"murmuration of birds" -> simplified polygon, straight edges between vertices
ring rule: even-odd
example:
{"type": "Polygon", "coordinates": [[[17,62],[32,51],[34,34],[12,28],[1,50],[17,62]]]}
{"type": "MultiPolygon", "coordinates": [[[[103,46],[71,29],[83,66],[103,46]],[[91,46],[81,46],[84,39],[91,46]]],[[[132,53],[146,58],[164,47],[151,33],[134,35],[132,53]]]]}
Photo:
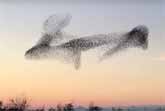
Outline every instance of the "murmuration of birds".
{"type": "Polygon", "coordinates": [[[69,35],[64,32],[64,28],[70,23],[71,18],[72,18],[70,14],[54,14],[46,19],[46,20],[43,24],[44,33],[37,43],[31,48],[25,52],[25,57],[28,59],[34,60],[35,59],[54,58],[66,61],[74,64],[75,69],[79,69],[81,65],[81,54],[82,52],[98,48],[99,50],[99,47],[105,46],[104,50],[99,51],[99,54],[101,51],[102,55],[99,59],[101,61],[106,59],[119,52],[132,47],[140,48],[144,50],[148,48],[148,38],[149,32],[147,27],[143,25],[139,25],[128,31],[123,33],[116,33],[102,34],[98,34],[81,37],[77,37],[70,35],[69,35]]]}

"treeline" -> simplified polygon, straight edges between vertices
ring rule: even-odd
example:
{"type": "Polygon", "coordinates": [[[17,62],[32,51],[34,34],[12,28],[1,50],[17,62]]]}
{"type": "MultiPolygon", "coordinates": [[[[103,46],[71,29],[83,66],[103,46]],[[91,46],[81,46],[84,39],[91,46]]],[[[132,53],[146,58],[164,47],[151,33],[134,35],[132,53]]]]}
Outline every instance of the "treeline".
{"type": "MultiPolygon", "coordinates": [[[[30,108],[30,106],[29,102],[27,98],[13,98],[15,99],[10,99],[8,104],[3,104],[2,100],[1,102],[0,100],[0,111],[75,111],[75,108],[73,104],[71,103],[66,104],[62,105],[63,104],[59,104],[55,107],[52,107],[47,110],[44,107],[40,108],[30,108]]],[[[97,106],[92,103],[93,104],[90,104],[87,110],[88,111],[101,111],[102,109],[101,107],[97,106]]]]}
{"type": "MultiPolygon", "coordinates": [[[[15,99],[10,99],[8,103],[9,104],[4,104],[1,100],[0,103],[0,111],[78,111],[76,107],[71,103],[65,104],[56,104],[58,105],[54,107],[50,107],[49,109],[44,108],[46,107],[39,108],[35,108],[35,109],[30,107],[30,103],[28,99],[26,98],[13,98],[15,99]]],[[[159,106],[161,107],[154,107],[154,109],[150,108],[149,109],[146,107],[127,107],[123,108],[119,107],[112,107],[105,111],[152,111],[150,110],[155,111],[165,111],[165,107],[161,106],[163,107],[159,106]]],[[[102,108],[98,106],[94,105],[94,103],[90,103],[88,108],[84,108],[84,111],[103,111],[103,108],[102,108]]]]}

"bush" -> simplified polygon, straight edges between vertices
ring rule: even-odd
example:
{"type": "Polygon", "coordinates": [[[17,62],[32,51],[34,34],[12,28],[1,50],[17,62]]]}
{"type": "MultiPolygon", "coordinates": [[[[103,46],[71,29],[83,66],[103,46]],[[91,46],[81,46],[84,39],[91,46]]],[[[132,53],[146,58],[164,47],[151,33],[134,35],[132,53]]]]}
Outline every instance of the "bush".
{"type": "Polygon", "coordinates": [[[74,107],[72,103],[68,103],[70,104],[66,104],[64,107],[64,111],[74,111],[74,107]]]}
{"type": "Polygon", "coordinates": [[[101,107],[97,106],[94,105],[94,103],[90,103],[89,107],[89,111],[101,111],[103,109],[101,107]]]}

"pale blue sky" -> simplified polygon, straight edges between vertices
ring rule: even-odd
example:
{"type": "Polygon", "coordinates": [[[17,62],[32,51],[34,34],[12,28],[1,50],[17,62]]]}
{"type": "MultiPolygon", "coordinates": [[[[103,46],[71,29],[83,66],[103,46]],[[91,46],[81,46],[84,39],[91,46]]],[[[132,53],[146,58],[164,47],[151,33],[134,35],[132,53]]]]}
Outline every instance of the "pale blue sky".
{"type": "Polygon", "coordinates": [[[1,13],[0,17],[1,19],[0,24],[1,32],[2,34],[21,35],[16,37],[10,37],[11,39],[4,37],[1,39],[1,43],[3,40],[6,41],[0,44],[6,43],[4,44],[11,46],[13,45],[18,48],[24,48],[17,45],[18,39],[20,43],[19,45],[30,45],[29,43],[35,40],[39,37],[42,30],[42,24],[45,19],[50,15],[56,13],[64,13],[68,12],[73,16],[71,23],[68,27],[67,31],[74,34],[82,36],[83,35],[87,35],[97,33],[102,33],[117,32],[130,30],[133,27],[140,24],[144,24],[149,27],[150,31],[150,47],[155,51],[159,51],[159,52],[163,51],[165,46],[163,43],[165,39],[163,36],[164,33],[163,30],[165,26],[163,21],[165,16],[163,9],[164,2],[160,0],[156,2],[144,0],[144,3],[142,0],[138,2],[134,1],[131,2],[128,0],[125,2],[120,2],[119,0],[116,2],[112,1],[108,3],[106,0],[102,2],[98,1],[93,1],[89,3],[80,1],[75,3],[71,1],[72,2],[54,2],[50,0],[49,2],[41,1],[42,2],[37,1],[33,2],[32,1],[26,2],[19,2],[19,0],[15,0],[18,2],[1,2],[0,13],[1,13]]]}

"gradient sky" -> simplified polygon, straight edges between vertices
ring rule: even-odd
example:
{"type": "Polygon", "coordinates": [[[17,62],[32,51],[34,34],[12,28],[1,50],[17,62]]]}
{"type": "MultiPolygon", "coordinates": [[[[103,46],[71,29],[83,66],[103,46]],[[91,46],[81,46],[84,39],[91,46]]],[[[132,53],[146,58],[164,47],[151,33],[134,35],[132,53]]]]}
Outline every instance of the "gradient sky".
{"type": "Polygon", "coordinates": [[[165,31],[164,33],[165,25],[165,2],[162,0],[132,0],[134,1],[126,0],[125,2],[120,0],[114,1],[102,1],[93,0],[89,2],[81,0],[77,1],[73,0],[69,2],[64,1],[60,2],[50,0],[47,2],[38,0],[25,2],[20,0],[11,2],[10,0],[6,1],[1,0],[0,5],[0,50],[0,99],[5,100],[23,94],[31,98],[33,104],[41,105],[45,104],[50,105],[58,103],[58,102],[63,103],[72,101],[79,104],[86,105],[91,101],[93,101],[97,104],[106,106],[111,105],[134,105],[157,104],[165,104],[165,90],[164,86],[165,82],[165,31]],[[91,51],[84,53],[82,59],[82,67],[78,71],[73,68],[73,65],[69,64],[65,64],[57,60],[53,60],[31,61],[25,60],[24,55],[25,51],[33,45],[34,45],[41,35],[43,22],[49,15],[57,13],[64,13],[69,12],[72,16],[71,24],[66,28],[66,32],[76,35],[81,36],[100,33],[120,32],[127,31],[139,24],[147,25],[150,31],[149,38],[149,48],[146,52],[140,49],[129,49],[128,51],[120,53],[105,61],[100,63],[97,62],[97,56],[91,51]]]}

